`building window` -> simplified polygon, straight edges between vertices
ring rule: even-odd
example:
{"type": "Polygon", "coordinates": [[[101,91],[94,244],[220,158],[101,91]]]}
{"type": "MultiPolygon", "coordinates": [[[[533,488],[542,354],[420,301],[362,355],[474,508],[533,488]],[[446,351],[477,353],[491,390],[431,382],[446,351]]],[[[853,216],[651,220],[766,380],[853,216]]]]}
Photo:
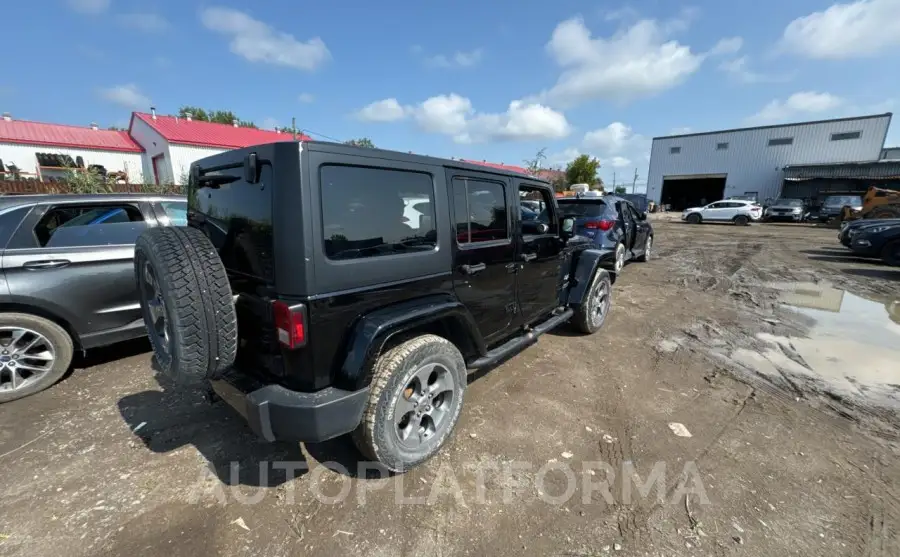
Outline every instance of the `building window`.
{"type": "Polygon", "coordinates": [[[768,141],[768,146],[792,145],[794,137],[787,137],[785,138],[773,138],[768,141]]]}
{"type": "Polygon", "coordinates": [[[670,147],[670,154],[680,154],[681,151],[681,147],[679,146],[673,146],[675,147],[670,147]]]}
{"type": "Polygon", "coordinates": [[[721,143],[717,143],[717,145],[716,149],[719,150],[726,150],[730,147],[728,142],[719,142],[721,143]]]}
{"type": "Polygon", "coordinates": [[[861,136],[861,132],[859,131],[852,132],[836,133],[831,134],[831,141],[850,140],[855,139],[859,139],[861,136]]]}

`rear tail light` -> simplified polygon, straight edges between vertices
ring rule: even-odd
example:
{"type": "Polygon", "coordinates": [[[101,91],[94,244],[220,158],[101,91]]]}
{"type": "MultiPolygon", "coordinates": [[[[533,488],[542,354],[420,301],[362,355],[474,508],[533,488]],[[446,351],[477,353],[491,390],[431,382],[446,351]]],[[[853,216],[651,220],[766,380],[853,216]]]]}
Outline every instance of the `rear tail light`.
{"type": "Polygon", "coordinates": [[[306,344],[306,309],[304,305],[300,304],[292,306],[280,301],[276,301],[273,305],[274,317],[278,341],[284,346],[289,349],[300,347],[306,344]]]}
{"type": "Polygon", "coordinates": [[[608,231],[614,227],[615,221],[611,220],[600,220],[598,221],[589,221],[584,224],[585,228],[590,229],[598,229],[602,231],[608,231]]]}

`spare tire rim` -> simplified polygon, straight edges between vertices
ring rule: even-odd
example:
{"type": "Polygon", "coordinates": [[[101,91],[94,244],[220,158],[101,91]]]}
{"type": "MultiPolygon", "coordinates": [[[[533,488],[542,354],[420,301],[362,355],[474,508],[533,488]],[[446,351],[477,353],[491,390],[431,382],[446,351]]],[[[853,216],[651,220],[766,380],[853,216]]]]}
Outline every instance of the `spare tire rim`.
{"type": "Polygon", "coordinates": [[[395,431],[400,444],[409,449],[419,449],[441,434],[451,421],[455,403],[457,403],[456,384],[453,373],[441,364],[429,363],[418,368],[401,391],[394,408],[394,419],[395,431]]]}
{"type": "Polygon", "coordinates": [[[624,245],[620,244],[617,247],[615,257],[615,266],[614,268],[616,272],[620,272],[624,266],[625,260],[625,250],[624,245]]]}
{"type": "Polygon", "coordinates": [[[142,267],[141,280],[142,286],[141,290],[149,318],[148,327],[148,332],[163,350],[168,354],[170,338],[166,306],[154,273],[149,261],[145,261],[142,267]]]}
{"type": "Polygon", "coordinates": [[[12,326],[0,327],[0,392],[18,391],[31,386],[52,370],[56,360],[56,350],[52,343],[45,337],[39,333],[30,329],[12,326]]]}
{"type": "Polygon", "coordinates": [[[646,259],[649,259],[651,255],[652,241],[652,237],[648,237],[645,245],[645,249],[644,254],[646,259]]]}

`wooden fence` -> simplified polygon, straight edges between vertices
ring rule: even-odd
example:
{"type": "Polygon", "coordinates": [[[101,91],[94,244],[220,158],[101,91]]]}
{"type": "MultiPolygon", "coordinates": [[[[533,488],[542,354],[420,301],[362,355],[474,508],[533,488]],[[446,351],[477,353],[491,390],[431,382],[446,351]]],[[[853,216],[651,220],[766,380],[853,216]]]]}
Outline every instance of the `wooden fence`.
{"type": "MultiPolygon", "coordinates": [[[[33,180],[0,180],[0,194],[11,195],[39,194],[72,193],[65,182],[40,182],[33,180]]],[[[164,186],[137,184],[117,184],[112,187],[114,193],[183,193],[183,189],[179,186],[169,185],[164,186]]]]}

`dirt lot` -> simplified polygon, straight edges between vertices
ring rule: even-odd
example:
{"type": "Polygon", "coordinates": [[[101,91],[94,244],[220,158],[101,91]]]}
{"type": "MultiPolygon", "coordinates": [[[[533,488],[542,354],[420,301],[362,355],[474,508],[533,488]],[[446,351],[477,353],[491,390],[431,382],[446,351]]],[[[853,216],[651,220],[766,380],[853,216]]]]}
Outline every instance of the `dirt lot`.
{"type": "Polygon", "coordinates": [[[0,407],[0,554],[31,556],[312,555],[753,555],[900,555],[900,324],[900,271],[851,257],[837,244],[833,230],[800,226],[693,226],[657,221],[656,258],[649,263],[629,265],[615,286],[613,313],[603,332],[588,338],[560,332],[470,383],[463,415],[453,441],[431,463],[401,476],[383,477],[376,469],[360,473],[356,455],[343,440],[307,446],[262,444],[225,406],[208,404],[198,392],[178,391],[156,381],[143,342],[96,353],[61,384],[36,396],[0,407]]]}

